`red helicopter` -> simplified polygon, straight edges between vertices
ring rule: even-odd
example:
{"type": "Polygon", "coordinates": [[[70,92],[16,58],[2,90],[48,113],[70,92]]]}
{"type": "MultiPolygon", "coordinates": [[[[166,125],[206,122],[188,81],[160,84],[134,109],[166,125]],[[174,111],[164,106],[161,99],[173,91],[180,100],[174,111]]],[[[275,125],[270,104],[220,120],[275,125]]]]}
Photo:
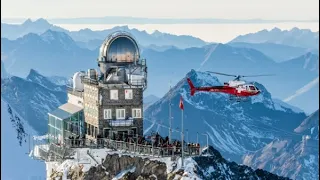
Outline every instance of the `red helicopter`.
{"type": "Polygon", "coordinates": [[[253,83],[248,83],[245,81],[240,80],[240,78],[247,77],[269,76],[272,76],[270,75],[252,75],[248,76],[238,75],[233,75],[216,72],[212,72],[208,71],[207,72],[221,75],[228,76],[236,77],[235,79],[230,81],[222,86],[202,87],[195,87],[189,77],[187,80],[191,90],[191,96],[193,96],[194,95],[196,91],[214,92],[218,92],[225,93],[231,95],[230,98],[234,97],[239,98],[236,100],[240,100],[240,98],[244,98],[257,95],[261,92],[253,83]]]}

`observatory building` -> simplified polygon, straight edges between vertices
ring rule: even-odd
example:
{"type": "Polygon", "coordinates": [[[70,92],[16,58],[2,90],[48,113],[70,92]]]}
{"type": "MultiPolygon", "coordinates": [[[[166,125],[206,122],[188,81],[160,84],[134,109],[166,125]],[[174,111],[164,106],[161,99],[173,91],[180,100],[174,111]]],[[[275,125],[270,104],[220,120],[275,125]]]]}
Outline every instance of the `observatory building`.
{"type": "Polygon", "coordinates": [[[138,136],[143,136],[143,93],[147,86],[147,68],[145,59],[141,59],[138,45],[133,36],[125,32],[115,32],[107,37],[101,46],[97,61],[99,72],[93,68],[86,71],[76,72],[73,77],[68,88],[68,102],[49,114],[49,136],[51,142],[62,143],[67,138],[79,136],[94,140],[98,138],[120,138],[126,135],[138,136]]]}

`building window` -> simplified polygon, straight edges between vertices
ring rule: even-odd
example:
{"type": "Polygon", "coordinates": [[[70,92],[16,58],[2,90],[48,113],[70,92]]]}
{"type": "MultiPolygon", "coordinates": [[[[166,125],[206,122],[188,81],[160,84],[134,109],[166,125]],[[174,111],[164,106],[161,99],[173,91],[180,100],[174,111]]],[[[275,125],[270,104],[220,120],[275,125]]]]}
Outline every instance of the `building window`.
{"type": "Polygon", "coordinates": [[[141,109],[132,109],[132,117],[135,118],[141,118],[141,109]]]}
{"type": "Polygon", "coordinates": [[[125,119],[125,109],[117,109],[116,112],[116,118],[119,119],[125,119]]]}
{"type": "Polygon", "coordinates": [[[133,99],[133,94],[132,89],[125,89],[125,99],[133,99]]]}
{"type": "Polygon", "coordinates": [[[112,113],[111,109],[104,109],[104,119],[112,119],[112,113]]]}
{"type": "Polygon", "coordinates": [[[110,99],[113,100],[118,100],[118,90],[110,90],[110,99]]]}

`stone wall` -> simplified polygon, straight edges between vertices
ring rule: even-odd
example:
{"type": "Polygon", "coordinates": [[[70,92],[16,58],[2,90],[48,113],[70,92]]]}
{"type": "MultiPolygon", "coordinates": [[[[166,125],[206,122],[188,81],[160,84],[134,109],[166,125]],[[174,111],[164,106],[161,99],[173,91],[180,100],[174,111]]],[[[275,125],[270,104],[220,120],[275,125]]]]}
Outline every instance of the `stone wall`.
{"type": "MultiPolygon", "coordinates": [[[[98,98],[98,94],[99,90],[97,85],[94,85],[84,84],[83,102],[84,104],[84,115],[86,124],[88,129],[89,125],[96,127],[98,130],[99,120],[98,122],[99,113],[98,108],[99,110],[98,98]]],[[[98,131],[99,132],[94,132],[97,134],[100,132],[98,131]]],[[[89,136],[86,137],[90,138],[89,136]]],[[[92,130],[95,131],[95,129],[92,130]]]]}
{"type": "Polygon", "coordinates": [[[136,108],[141,109],[141,117],[143,117],[143,89],[139,88],[131,88],[132,90],[132,95],[133,93],[132,99],[125,99],[125,88],[118,88],[114,87],[109,89],[105,88],[100,88],[99,91],[99,97],[101,93],[102,99],[101,103],[99,100],[101,104],[99,108],[99,119],[100,129],[102,132],[103,128],[108,128],[112,129],[116,131],[122,131],[127,129],[136,128],[139,135],[142,135],[143,131],[143,126],[142,119],[144,118],[135,118],[134,120],[134,124],[133,126],[125,127],[110,127],[109,124],[109,120],[105,120],[104,117],[104,109],[111,109],[112,113],[112,119],[116,119],[116,109],[125,109],[125,117],[132,117],[132,109],[136,108]],[[110,97],[110,90],[112,90],[114,89],[118,90],[118,100],[111,100],[110,97]]]}
{"type": "Polygon", "coordinates": [[[114,87],[108,86],[110,87],[104,87],[85,83],[84,88],[84,95],[83,99],[85,108],[84,107],[85,122],[98,128],[98,133],[103,133],[103,128],[109,128],[116,131],[122,131],[129,130],[136,127],[138,135],[143,135],[143,121],[142,123],[143,118],[135,118],[133,126],[125,127],[115,127],[117,126],[111,127],[109,125],[109,120],[104,120],[104,109],[111,109],[112,113],[112,119],[116,119],[116,109],[125,109],[125,118],[132,117],[132,109],[136,108],[141,109],[141,117],[143,117],[143,88],[134,88],[114,87]],[[118,100],[114,100],[110,99],[110,90],[114,90],[118,90],[118,100]],[[132,99],[125,99],[125,89],[132,89],[132,99]]]}
{"type": "MultiPolygon", "coordinates": [[[[133,98],[131,99],[125,99],[125,88],[121,88],[113,87],[115,88],[110,87],[110,89],[100,87],[99,92],[102,96],[103,97],[101,106],[108,105],[126,105],[141,106],[142,108],[143,102],[143,89],[141,88],[131,88],[133,92],[133,98]],[[111,100],[110,97],[110,90],[118,90],[118,100],[111,100]]],[[[126,89],[131,89],[129,88],[128,88],[126,89]]]]}

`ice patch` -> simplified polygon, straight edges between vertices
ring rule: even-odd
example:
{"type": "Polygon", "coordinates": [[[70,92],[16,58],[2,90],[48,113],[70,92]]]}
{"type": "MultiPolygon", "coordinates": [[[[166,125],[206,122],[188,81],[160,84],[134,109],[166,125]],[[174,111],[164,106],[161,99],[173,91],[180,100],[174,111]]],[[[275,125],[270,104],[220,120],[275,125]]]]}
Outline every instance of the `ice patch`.
{"type": "Polygon", "coordinates": [[[132,168],[125,170],[116,175],[112,180],[116,180],[120,179],[126,174],[129,172],[133,173],[135,171],[136,167],[132,167],[132,168]]]}

